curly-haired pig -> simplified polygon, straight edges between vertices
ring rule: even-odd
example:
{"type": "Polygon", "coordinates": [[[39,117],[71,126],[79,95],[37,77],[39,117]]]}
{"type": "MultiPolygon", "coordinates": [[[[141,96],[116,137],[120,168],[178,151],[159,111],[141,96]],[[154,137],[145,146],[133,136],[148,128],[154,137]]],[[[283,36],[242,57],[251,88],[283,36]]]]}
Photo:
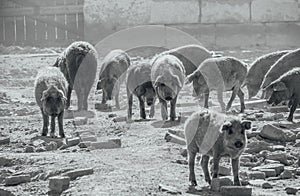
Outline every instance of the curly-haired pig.
{"type": "Polygon", "coordinates": [[[163,120],[167,120],[168,118],[167,106],[167,102],[170,101],[170,117],[171,121],[174,121],[176,117],[176,112],[175,108],[176,108],[177,97],[179,93],[183,86],[185,78],[185,69],[183,65],[180,60],[176,57],[172,55],[160,55],[152,60],[151,79],[161,105],[161,115],[163,120]]]}
{"type": "Polygon", "coordinates": [[[119,102],[119,94],[120,86],[121,82],[125,79],[126,73],[127,70],[130,65],[130,58],[127,53],[122,50],[118,49],[117,50],[113,50],[106,55],[103,60],[102,63],[100,70],[99,77],[99,81],[97,85],[97,90],[103,89],[102,90],[102,104],[105,104],[107,100],[112,100],[113,95],[115,96],[116,108],[120,109],[119,102]]]}
{"type": "Polygon", "coordinates": [[[149,61],[143,61],[145,62],[140,62],[134,65],[131,65],[127,71],[126,84],[128,103],[128,120],[131,120],[132,116],[132,114],[133,94],[138,97],[140,108],[140,117],[144,119],[146,118],[145,107],[145,100],[147,104],[147,105],[152,107],[151,108],[149,117],[152,118],[154,115],[154,107],[156,95],[156,93],[151,81],[151,65],[149,61]]]}
{"type": "Polygon", "coordinates": [[[219,162],[221,157],[228,156],[231,158],[232,168],[234,179],[234,185],[240,186],[241,184],[239,178],[239,158],[245,148],[247,143],[247,139],[245,131],[246,130],[251,128],[251,121],[242,121],[234,117],[222,115],[222,114],[209,111],[200,111],[192,114],[187,120],[184,127],[188,154],[189,176],[189,180],[192,186],[196,186],[197,183],[194,170],[195,162],[195,157],[197,153],[202,154],[201,164],[204,174],[206,182],[211,183],[210,173],[208,169],[208,165],[210,156],[213,156],[213,178],[218,178],[219,162]]]}
{"type": "Polygon", "coordinates": [[[268,86],[267,86],[266,90],[271,92],[271,95],[267,102],[269,104],[273,104],[277,105],[283,101],[287,101],[288,99],[289,103],[288,106],[290,107],[290,111],[289,115],[287,119],[289,121],[293,121],[293,115],[296,109],[300,102],[300,66],[299,68],[295,68],[283,74],[281,77],[274,81],[268,86]]]}
{"type": "MultiPolygon", "coordinates": [[[[300,48],[296,50],[294,50],[284,55],[273,65],[272,66],[266,74],[264,78],[263,82],[261,86],[261,89],[264,89],[270,84],[277,79],[282,75],[293,68],[300,67],[300,48]]],[[[267,89],[265,98],[269,98],[271,92],[267,92],[269,91],[267,89]]]]}
{"type": "Polygon", "coordinates": [[[186,73],[186,75],[188,75],[194,72],[203,61],[208,58],[211,58],[212,56],[211,52],[205,48],[199,45],[195,45],[191,44],[192,45],[187,45],[181,46],[164,52],[161,54],[170,54],[176,56],[182,63],[185,69],[186,73]]]}
{"type": "Polygon", "coordinates": [[[255,96],[259,92],[260,88],[261,85],[266,74],[272,65],[280,58],[284,55],[288,53],[290,51],[284,50],[286,51],[279,51],[270,53],[262,56],[258,58],[251,64],[250,69],[249,69],[244,83],[247,87],[248,91],[248,97],[249,99],[255,96]]]}
{"type": "Polygon", "coordinates": [[[226,110],[229,110],[237,94],[239,98],[241,106],[241,112],[244,112],[245,107],[244,100],[244,94],[241,88],[247,73],[247,69],[245,64],[237,59],[233,57],[219,57],[217,58],[213,58],[207,59],[191,74],[187,76],[186,84],[187,83],[193,82],[194,91],[198,97],[200,94],[204,94],[205,99],[204,106],[206,108],[208,108],[208,100],[210,91],[217,90],[218,100],[221,106],[222,111],[225,111],[225,104],[223,100],[223,91],[232,91],[232,95],[227,105],[226,110]]]}
{"type": "Polygon", "coordinates": [[[97,67],[97,52],[93,46],[87,42],[79,41],[73,43],[67,47],[60,57],[59,57],[54,65],[56,67],[60,67],[60,69],[65,76],[69,84],[67,92],[67,99],[66,108],[69,108],[72,90],[74,89],[76,93],[78,101],[77,105],[79,110],[88,110],[88,96],[90,92],[91,88],[94,83],[96,75],[97,67]]]}
{"type": "Polygon", "coordinates": [[[68,82],[66,80],[64,76],[58,68],[54,67],[46,67],[39,72],[35,81],[35,95],[36,101],[41,110],[43,118],[43,127],[42,136],[46,136],[48,132],[49,121],[49,117],[51,117],[51,131],[50,136],[54,138],[55,126],[55,118],[57,117],[58,120],[59,132],[60,137],[64,138],[65,136],[63,128],[63,120],[64,110],[66,106],[66,97],[65,97],[68,86],[68,82]]]}

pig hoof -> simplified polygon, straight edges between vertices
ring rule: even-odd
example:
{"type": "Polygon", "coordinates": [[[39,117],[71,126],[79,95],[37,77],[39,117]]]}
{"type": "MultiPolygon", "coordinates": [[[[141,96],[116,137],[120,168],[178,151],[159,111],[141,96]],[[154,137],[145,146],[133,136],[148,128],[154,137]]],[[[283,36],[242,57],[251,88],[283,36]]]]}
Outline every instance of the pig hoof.
{"type": "Polygon", "coordinates": [[[50,137],[52,138],[56,138],[55,137],[54,133],[50,133],[50,137]]]}
{"type": "Polygon", "coordinates": [[[192,180],[194,181],[190,181],[190,185],[188,186],[193,187],[197,186],[197,184],[196,180],[192,180]]]}
{"type": "Polygon", "coordinates": [[[171,122],[172,121],[176,121],[175,120],[176,117],[170,117],[171,122]]]}
{"type": "Polygon", "coordinates": [[[47,134],[48,133],[44,132],[43,131],[42,136],[47,136],[47,134]]]}
{"type": "Polygon", "coordinates": [[[237,186],[242,186],[241,182],[237,181],[239,182],[234,182],[234,185],[237,186]]]}
{"type": "Polygon", "coordinates": [[[288,116],[287,121],[292,122],[293,122],[293,120],[290,116],[289,118],[288,116]]]}
{"type": "Polygon", "coordinates": [[[61,138],[65,138],[65,134],[63,133],[61,134],[60,135],[61,138]]]}

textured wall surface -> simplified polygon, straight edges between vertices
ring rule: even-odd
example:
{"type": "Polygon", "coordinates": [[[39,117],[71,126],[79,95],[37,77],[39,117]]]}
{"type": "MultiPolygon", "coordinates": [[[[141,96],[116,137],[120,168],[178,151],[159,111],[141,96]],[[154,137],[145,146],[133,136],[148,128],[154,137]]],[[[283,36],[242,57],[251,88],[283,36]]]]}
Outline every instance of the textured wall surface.
{"type": "MultiPolygon", "coordinates": [[[[253,47],[257,46],[284,47],[295,47],[300,45],[300,0],[121,0],[85,0],[84,12],[85,18],[85,36],[86,40],[96,43],[108,36],[123,29],[144,25],[160,25],[175,28],[191,35],[206,47],[210,48],[231,47],[253,47]]],[[[176,33],[174,34],[166,33],[162,32],[154,36],[160,37],[160,41],[156,40],[153,45],[161,47],[167,47],[171,43],[175,46],[182,44],[186,42],[185,35],[176,33]]],[[[145,32],[141,34],[136,33],[135,37],[131,35],[131,39],[140,39],[139,36],[148,37],[151,41],[153,32],[145,32]]],[[[128,39],[128,43],[137,41],[128,39]]]]}

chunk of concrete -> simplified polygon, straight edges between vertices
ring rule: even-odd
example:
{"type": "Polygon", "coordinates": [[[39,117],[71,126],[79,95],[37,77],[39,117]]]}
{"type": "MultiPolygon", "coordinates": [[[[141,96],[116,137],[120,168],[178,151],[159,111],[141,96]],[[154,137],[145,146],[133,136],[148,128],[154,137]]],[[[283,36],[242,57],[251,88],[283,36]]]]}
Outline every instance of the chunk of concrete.
{"type": "Polygon", "coordinates": [[[94,172],[93,168],[86,168],[82,169],[78,169],[72,170],[62,174],[63,176],[67,176],[71,179],[69,180],[74,180],[78,177],[84,176],[86,175],[90,175],[94,173],[94,172]]]}
{"type": "Polygon", "coordinates": [[[252,189],[251,187],[241,186],[224,186],[222,187],[221,187],[220,191],[222,196],[251,196],[252,194],[252,189]]]}
{"type": "Polygon", "coordinates": [[[22,183],[26,183],[31,181],[30,175],[18,175],[16,176],[10,176],[5,178],[5,185],[8,186],[12,186],[17,185],[22,183]]]}
{"type": "Polygon", "coordinates": [[[260,133],[260,135],[261,137],[276,141],[280,141],[285,142],[295,141],[296,139],[296,135],[292,132],[291,131],[282,129],[271,124],[267,124],[265,125],[264,125],[260,133]]]}
{"type": "Polygon", "coordinates": [[[282,179],[289,179],[293,177],[293,176],[292,172],[288,170],[284,170],[280,175],[279,177],[282,179]]]}
{"type": "Polygon", "coordinates": [[[289,187],[285,188],[285,190],[287,194],[296,195],[298,191],[298,189],[293,187],[289,187]]]}
{"type": "Polygon", "coordinates": [[[80,138],[78,137],[74,137],[76,138],[68,138],[66,141],[66,142],[68,146],[69,147],[77,145],[80,143],[80,138]]]}
{"type": "Polygon", "coordinates": [[[265,173],[260,171],[253,171],[248,173],[248,177],[251,179],[265,179],[266,177],[265,173]]]}
{"type": "Polygon", "coordinates": [[[221,187],[226,186],[232,186],[233,184],[232,180],[230,178],[226,177],[220,177],[218,178],[213,178],[211,182],[211,190],[214,191],[219,192],[221,187]]]}
{"type": "Polygon", "coordinates": [[[51,193],[54,194],[59,194],[63,192],[63,191],[68,189],[70,184],[70,178],[67,176],[53,176],[55,177],[50,177],[49,179],[49,183],[50,195],[51,193]]]}

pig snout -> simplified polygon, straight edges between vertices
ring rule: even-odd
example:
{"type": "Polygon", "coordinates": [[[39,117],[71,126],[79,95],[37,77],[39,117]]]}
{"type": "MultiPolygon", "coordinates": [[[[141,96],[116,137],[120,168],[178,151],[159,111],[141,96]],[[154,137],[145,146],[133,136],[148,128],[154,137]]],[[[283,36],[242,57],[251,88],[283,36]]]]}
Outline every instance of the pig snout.
{"type": "Polygon", "coordinates": [[[165,97],[165,100],[169,101],[172,100],[172,97],[168,95],[168,96],[165,97]]]}
{"type": "Polygon", "coordinates": [[[245,144],[241,141],[236,141],[234,144],[235,147],[239,149],[243,147],[244,145],[245,144]]]}
{"type": "Polygon", "coordinates": [[[147,101],[146,101],[148,106],[151,106],[153,103],[153,99],[147,99],[147,101]]]}

